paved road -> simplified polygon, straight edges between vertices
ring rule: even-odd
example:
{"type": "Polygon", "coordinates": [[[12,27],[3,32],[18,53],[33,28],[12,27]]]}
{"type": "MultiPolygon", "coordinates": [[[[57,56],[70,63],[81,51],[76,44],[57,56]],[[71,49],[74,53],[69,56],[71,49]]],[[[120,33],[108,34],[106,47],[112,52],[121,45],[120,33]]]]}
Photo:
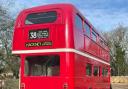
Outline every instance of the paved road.
{"type": "Polygon", "coordinates": [[[120,84],[112,84],[112,89],[128,89],[128,84],[122,84],[118,83],[120,84]]]}

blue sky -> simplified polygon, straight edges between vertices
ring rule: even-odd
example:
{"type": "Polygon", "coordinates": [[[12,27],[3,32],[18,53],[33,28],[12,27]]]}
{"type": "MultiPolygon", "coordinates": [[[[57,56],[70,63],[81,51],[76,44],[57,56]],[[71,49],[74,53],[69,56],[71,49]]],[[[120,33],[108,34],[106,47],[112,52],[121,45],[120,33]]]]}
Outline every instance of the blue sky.
{"type": "MultiPolygon", "coordinates": [[[[100,31],[104,32],[105,31],[109,31],[113,29],[120,24],[125,25],[123,26],[128,26],[128,0],[14,0],[16,1],[14,6],[12,7],[10,11],[13,16],[14,14],[14,18],[23,8],[28,8],[36,6],[49,4],[54,3],[70,3],[76,6],[81,12],[94,26],[96,28],[100,31]]],[[[8,0],[4,0],[2,1],[6,1],[8,0]]]]}

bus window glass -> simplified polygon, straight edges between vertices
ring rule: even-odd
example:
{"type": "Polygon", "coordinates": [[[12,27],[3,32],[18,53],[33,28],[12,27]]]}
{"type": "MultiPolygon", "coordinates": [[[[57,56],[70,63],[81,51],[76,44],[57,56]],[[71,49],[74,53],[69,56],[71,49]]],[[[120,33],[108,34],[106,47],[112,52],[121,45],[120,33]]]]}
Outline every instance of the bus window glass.
{"type": "Polygon", "coordinates": [[[93,30],[92,33],[92,38],[96,43],[97,37],[97,36],[95,32],[93,30]]]}
{"type": "Polygon", "coordinates": [[[60,59],[58,55],[53,55],[55,56],[51,55],[53,56],[30,56],[26,58],[26,63],[27,63],[25,67],[25,72],[26,74],[24,75],[31,76],[59,76],[60,74],[60,59]]]}
{"type": "Polygon", "coordinates": [[[57,18],[57,12],[55,11],[48,11],[50,12],[46,12],[34,13],[30,14],[26,17],[25,24],[30,24],[28,25],[32,24],[35,24],[48,23],[54,22],[57,18]]]}
{"type": "Polygon", "coordinates": [[[105,41],[104,44],[104,45],[106,49],[108,45],[105,41]]]}
{"type": "Polygon", "coordinates": [[[95,66],[94,67],[93,75],[96,76],[100,75],[99,74],[99,67],[95,66]]]}
{"type": "Polygon", "coordinates": [[[91,64],[87,64],[86,67],[86,75],[91,76],[92,72],[92,65],[91,64]]]}
{"type": "Polygon", "coordinates": [[[100,38],[99,41],[100,41],[100,45],[103,46],[104,44],[104,42],[102,38],[100,38]]]}
{"type": "Polygon", "coordinates": [[[108,74],[108,69],[103,68],[102,70],[102,74],[103,76],[107,76],[108,74]]]}
{"type": "Polygon", "coordinates": [[[81,20],[80,16],[76,15],[75,23],[77,28],[77,29],[82,31],[83,27],[82,26],[82,18],[81,20]]]}
{"type": "Polygon", "coordinates": [[[89,25],[85,23],[84,26],[85,30],[85,34],[89,37],[90,37],[90,29],[89,25]]]}

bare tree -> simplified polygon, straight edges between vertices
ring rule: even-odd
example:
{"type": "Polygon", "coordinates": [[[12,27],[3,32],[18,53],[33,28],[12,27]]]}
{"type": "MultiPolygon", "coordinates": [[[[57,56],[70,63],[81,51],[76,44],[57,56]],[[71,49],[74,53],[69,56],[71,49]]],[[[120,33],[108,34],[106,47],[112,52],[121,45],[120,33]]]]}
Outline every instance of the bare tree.
{"type": "MultiPolygon", "coordinates": [[[[128,75],[127,72],[128,68],[127,68],[128,66],[126,62],[127,57],[126,59],[125,55],[126,57],[126,50],[123,45],[124,45],[124,41],[126,30],[127,32],[127,27],[122,27],[124,26],[120,25],[119,26],[115,28],[115,29],[110,32],[104,33],[104,35],[108,41],[109,46],[111,50],[110,49],[111,59],[111,63],[112,71],[114,72],[111,72],[115,75],[128,75]]],[[[128,43],[126,43],[127,44],[128,46],[128,43]]]]}
{"type": "Polygon", "coordinates": [[[0,4],[0,22],[1,20],[0,25],[0,51],[1,49],[0,53],[1,51],[0,59],[0,63],[4,65],[2,66],[0,66],[0,69],[2,69],[6,71],[7,72],[9,71],[7,70],[14,72],[12,73],[17,74],[16,76],[18,76],[18,74],[16,73],[18,73],[19,63],[18,65],[19,61],[17,57],[17,56],[11,54],[11,50],[12,36],[13,30],[14,20],[10,15],[8,11],[9,7],[9,5],[10,5],[14,4],[12,2],[15,0],[9,0],[6,4],[8,5],[4,5],[1,1],[0,4]]]}

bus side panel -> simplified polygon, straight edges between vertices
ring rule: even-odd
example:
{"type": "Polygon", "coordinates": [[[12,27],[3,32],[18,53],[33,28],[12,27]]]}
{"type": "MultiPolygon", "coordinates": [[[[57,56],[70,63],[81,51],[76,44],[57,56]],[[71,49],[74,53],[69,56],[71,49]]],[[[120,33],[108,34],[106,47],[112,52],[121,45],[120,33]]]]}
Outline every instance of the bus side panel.
{"type": "Polygon", "coordinates": [[[24,46],[23,42],[24,44],[23,40],[24,42],[23,35],[23,31],[22,30],[24,29],[20,28],[17,28],[19,29],[15,29],[13,36],[13,42],[12,49],[15,50],[19,49],[20,46],[21,50],[24,46]]]}
{"type": "Polygon", "coordinates": [[[74,84],[75,89],[109,89],[110,83],[110,71],[109,71],[107,76],[102,76],[102,68],[106,67],[107,68],[108,68],[109,70],[110,66],[106,66],[106,65],[99,62],[93,60],[86,57],[80,56],[82,55],[75,54],[75,58],[74,69],[74,74],[75,72],[74,76],[74,80],[75,86],[74,84]],[[92,68],[91,76],[87,75],[86,72],[86,68],[87,64],[91,64],[92,65],[91,69],[92,68]],[[96,76],[94,76],[94,66],[96,66],[100,67],[100,70],[98,75],[96,76]]]}
{"type": "Polygon", "coordinates": [[[88,89],[93,87],[93,80],[91,79],[94,79],[90,76],[86,76],[86,65],[87,63],[91,63],[92,61],[85,57],[81,56],[77,54],[75,54],[75,77],[74,75],[75,81],[75,89],[88,89]]]}

